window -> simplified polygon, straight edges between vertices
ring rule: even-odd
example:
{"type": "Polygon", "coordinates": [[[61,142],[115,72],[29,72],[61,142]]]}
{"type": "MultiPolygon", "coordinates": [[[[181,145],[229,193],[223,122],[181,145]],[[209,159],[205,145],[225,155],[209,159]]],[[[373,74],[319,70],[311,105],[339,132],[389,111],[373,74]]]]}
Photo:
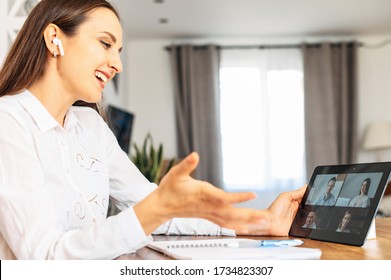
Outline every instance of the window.
{"type": "Polygon", "coordinates": [[[275,193],[300,187],[305,183],[304,116],[303,75],[301,53],[299,49],[278,49],[274,50],[223,50],[221,58],[220,78],[221,108],[222,153],[223,161],[223,179],[226,190],[242,190],[246,189],[262,191],[272,189],[275,193]]]}

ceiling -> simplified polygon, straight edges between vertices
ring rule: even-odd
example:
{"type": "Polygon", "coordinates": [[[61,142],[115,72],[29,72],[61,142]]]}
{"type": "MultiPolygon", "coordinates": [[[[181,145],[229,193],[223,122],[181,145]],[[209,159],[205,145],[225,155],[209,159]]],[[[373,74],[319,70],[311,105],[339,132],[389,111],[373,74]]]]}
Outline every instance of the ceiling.
{"type": "Polygon", "coordinates": [[[391,0],[385,0],[110,0],[119,10],[123,23],[124,35],[133,38],[178,38],[227,37],[261,36],[265,37],[302,36],[349,36],[391,34],[391,0]],[[159,23],[163,19],[167,19],[168,23],[159,23]]]}

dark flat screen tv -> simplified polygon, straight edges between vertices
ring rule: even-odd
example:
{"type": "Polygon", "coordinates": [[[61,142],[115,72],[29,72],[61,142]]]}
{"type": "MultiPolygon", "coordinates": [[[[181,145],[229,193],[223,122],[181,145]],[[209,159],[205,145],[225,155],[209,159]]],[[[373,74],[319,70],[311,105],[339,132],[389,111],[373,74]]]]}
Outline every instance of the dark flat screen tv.
{"type": "Polygon", "coordinates": [[[123,151],[129,154],[132,129],[134,118],[134,114],[119,108],[112,105],[107,105],[107,115],[109,127],[110,127],[116,137],[119,144],[123,151]]]}

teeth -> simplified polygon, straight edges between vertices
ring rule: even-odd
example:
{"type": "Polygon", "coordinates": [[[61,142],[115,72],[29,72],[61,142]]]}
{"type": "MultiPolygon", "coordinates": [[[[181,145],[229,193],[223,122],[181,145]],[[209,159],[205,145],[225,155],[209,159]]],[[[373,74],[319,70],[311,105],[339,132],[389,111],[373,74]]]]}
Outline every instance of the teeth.
{"type": "Polygon", "coordinates": [[[107,82],[107,77],[103,74],[101,72],[95,71],[95,73],[94,73],[96,77],[103,81],[103,82],[107,82]]]}

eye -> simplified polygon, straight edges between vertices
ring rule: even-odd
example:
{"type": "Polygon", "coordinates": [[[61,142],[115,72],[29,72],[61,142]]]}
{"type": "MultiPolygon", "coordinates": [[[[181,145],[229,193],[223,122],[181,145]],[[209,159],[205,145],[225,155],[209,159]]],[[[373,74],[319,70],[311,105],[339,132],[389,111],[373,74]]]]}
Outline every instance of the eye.
{"type": "Polygon", "coordinates": [[[105,48],[106,49],[107,49],[111,48],[111,44],[106,42],[102,40],[100,41],[101,43],[105,48]]]}

